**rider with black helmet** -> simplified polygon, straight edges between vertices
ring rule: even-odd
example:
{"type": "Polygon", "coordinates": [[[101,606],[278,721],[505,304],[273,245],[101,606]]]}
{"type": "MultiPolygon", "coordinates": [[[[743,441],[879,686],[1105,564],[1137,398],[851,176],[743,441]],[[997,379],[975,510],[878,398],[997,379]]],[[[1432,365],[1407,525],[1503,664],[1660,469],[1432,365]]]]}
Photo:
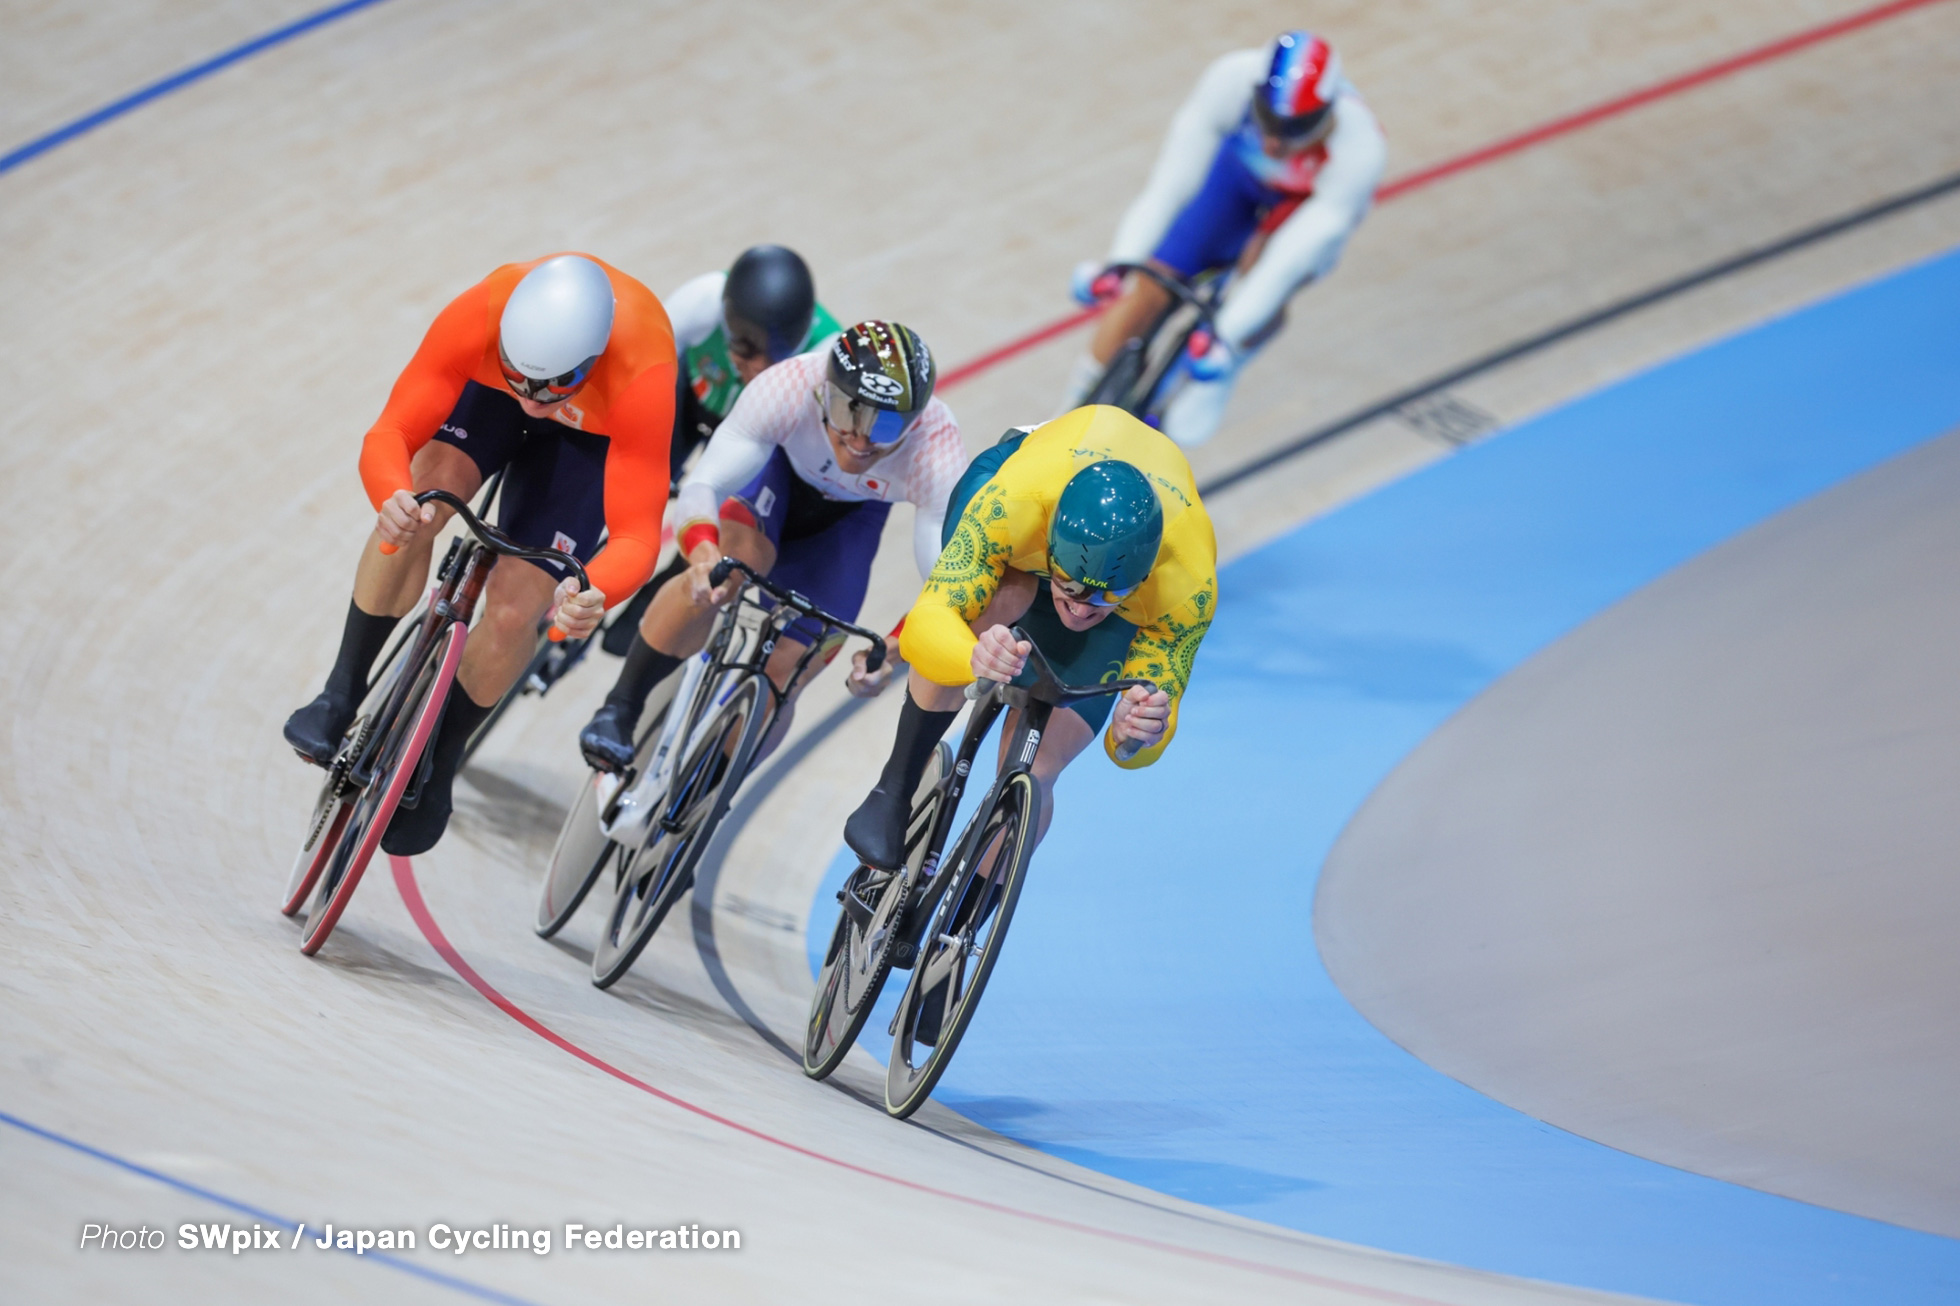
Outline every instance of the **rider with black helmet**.
{"type": "MultiPolygon", "coordinates": [[[[745,250],[725,272],[708,272],[692,278],[664,299],[675,338],[679,369],[670,452],[670,479],[677,486],[694,452],[703,447],[732,408],[745,385],[774,363],[816,347],[839,331],[839,323],[817,299],[810,268],[796,252],[779,245],[758,245],[745,250]]],[[[676,555],[633,599],[603,634],[602,648],[617,657],[628,653],[633,632],[660,586],[686,567],[685,557],[676,555]]]]}
{"type": "Polygon", "coordinates": [[[761,244],[744,251],[726,271],[705,273],[687,282],[665,299],[681,363],[675,429],[670,448],[673,478],[677,483],[690,456],[706,442],[729,412],[744,386],[770,365],[813,348],[840,329],[840,325],[817,300],[813,278],[804,260],[790,248],[761,244]]]}

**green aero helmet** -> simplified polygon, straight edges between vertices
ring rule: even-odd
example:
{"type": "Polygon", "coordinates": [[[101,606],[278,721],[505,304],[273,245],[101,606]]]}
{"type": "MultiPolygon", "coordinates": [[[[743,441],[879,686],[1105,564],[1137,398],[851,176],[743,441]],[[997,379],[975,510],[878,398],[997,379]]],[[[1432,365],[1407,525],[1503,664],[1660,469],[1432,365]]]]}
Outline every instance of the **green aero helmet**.
{"type": "Polygon", "coordinates": [[[1137,467],[1114,458],[1091,463],[1074,474],[1063,488],[1049,526],[1049,554],[1053,586],[1071,598],[1108,607],[1120,602],[1151,573],[1161,544],[1164,518],[1161,504],[1148,478],[1137,467]]]}

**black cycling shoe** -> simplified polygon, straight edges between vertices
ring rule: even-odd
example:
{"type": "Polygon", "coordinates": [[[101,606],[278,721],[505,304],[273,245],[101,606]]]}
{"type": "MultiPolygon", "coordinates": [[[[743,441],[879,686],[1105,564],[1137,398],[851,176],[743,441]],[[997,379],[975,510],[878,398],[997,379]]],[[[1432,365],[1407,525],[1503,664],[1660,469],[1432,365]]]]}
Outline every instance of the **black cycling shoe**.
{"type": "Polygon", "coordinates": [[[622,772],[631,765],[635,752],[632,734],[638,714],[626,705],[606,702],[579,734],[580,749],[588,765],[599,770],[612,773],[622,772]]]}
{"type": "Polygon", "coordinates": [[[910,804],[901,796],[889,792],[881,785],[875,787],[847,820],[844,833],[847,845],[867,864],[880,869],[895,870],[903,864],[905,826],[910,813],[910,804]]]}
{"type": "Polygon", "coordinates": [[[446,766],[438,756],[417,793],[403,795],[414,800],[414,806],[399,806],[381,840],[382,851],[392,855],[413,856],[427,852],[440,840],[452,813],[452,785],[461,764],[446,766]]]}
{"type": "Polygon", "coordinates": [[[323,692],[311,702],[290,715],[283,729],[284,739],[305,758],[323,766],[330,764],[357,712],[358,704],[347,702],[327,692],[323,692]]]}

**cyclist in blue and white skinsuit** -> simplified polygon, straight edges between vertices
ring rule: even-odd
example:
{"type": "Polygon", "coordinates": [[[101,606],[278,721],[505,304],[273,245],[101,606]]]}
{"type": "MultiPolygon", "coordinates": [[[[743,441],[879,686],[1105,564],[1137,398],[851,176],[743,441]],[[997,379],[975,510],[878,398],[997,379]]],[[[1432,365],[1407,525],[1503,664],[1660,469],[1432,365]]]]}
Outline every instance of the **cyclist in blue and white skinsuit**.
{"type": "Polygon", "coordinates": [[[1087,397],[1125,341],[1146,333],[1169,304],[1169,295],[1148,278],[1131,276],[1126,285],[1101,269],[1110,263],[1151,261],[1187,279],[1206,270],[1229,269],[1234,277],[1217,317],[1218,335],[1208,353],[1190,363],[1190,378],[1172,397],[1161,414],[1164,432],[1185,446],[1200,444],[1216,431],[1239,369],[1280,328],[1291,295],[1331,270],[1368,209],[1385,167],[1384,135],[1324,39],[1298,31],[1283,34],[1267,47],[1233,52],[1213,61],[1175,117],[1145,188],[1125,213],[1104,264],[1083,264],[1075,274],[1075,294],[1086,303],[1120,294],[1101,319],[1089,353],[1078,361],[1063,408],[1072,410],[1087,397]]]}
{"type": "MultiPolygon", "coordinates": [[[[678,544],[689,567],[663,584],[646,612],[611,694],[580,734],[581,751],[596,770],[620,771],[631,763],[637,722],[651,690],[705,645],[716,610],[742,586],[739,574],[711,586],[712,567],[724,556],[736,557],[844,620],[855,620],[866,595],[871,568],[892,503],[909,502],[914,507],[913,551],[921,577],[929,575],[938,557],[948,497],[968,462],[955,418],[934,392],[936,371],[931,354],[917,334],[900,324],[868,319],[836,335],[828,345],[773,364],[745,386],[679,489],[678,544]]],[[[789,624],[766,669],[793,698],[808,682],[786,683],[801,653],[825,634],[822,625],[804,616],[789,624]]],[[[863,650],[855,655],[847,687],[857,697],[880,693],[899,657],[898,641],[891,638],[884,668],[867,673],[863,650]]],[[[779,740],[791,713],[786,705],[768,739],[779,740]]],[[[837,634],[814,669],[821,669],[843,638],[837,634]]]]}

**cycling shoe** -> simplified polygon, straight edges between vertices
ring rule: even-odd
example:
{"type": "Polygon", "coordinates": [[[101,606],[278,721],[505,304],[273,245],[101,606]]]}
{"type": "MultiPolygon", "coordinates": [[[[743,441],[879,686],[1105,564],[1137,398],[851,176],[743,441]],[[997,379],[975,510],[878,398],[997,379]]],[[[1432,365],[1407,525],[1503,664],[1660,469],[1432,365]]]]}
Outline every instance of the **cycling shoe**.
{"type": "Polygon", "coordinates": [[[443,759],[437,758],[420,790],[415,805],[398,807],[382,837],[381,846],[385,853],[400,856],[415,856],[429,851],[441,838],[452,812],[452,787],[459,765],[443,765],[443,759]]]}
{"type": "Polygon", "coordinates": [[[881,785],[874,788],[847,820],[844,833],[847,845],[867,864],[880,869],[895,870],[903,864],[905,824],[910,814],[910,805],[902,796],[890,793],[881,785]]]}
{"type": "Polygon", "coordinates": [[[357,706],[324,691],[311,702],[291,714],[283,728],[284,739],[304,757],[322,766],[329,765],[338,751],[345,733],[355,717],[357,706]]]}
{"type": "Polygon", "coordinates": [[[624,705],[608,702],[602,706],[580,733],[579,740],[581,751],[588,764],[598,770],[611,773],[621,772],[631,765],[635,752],[632,734],[638,713],[624,705]]]}

